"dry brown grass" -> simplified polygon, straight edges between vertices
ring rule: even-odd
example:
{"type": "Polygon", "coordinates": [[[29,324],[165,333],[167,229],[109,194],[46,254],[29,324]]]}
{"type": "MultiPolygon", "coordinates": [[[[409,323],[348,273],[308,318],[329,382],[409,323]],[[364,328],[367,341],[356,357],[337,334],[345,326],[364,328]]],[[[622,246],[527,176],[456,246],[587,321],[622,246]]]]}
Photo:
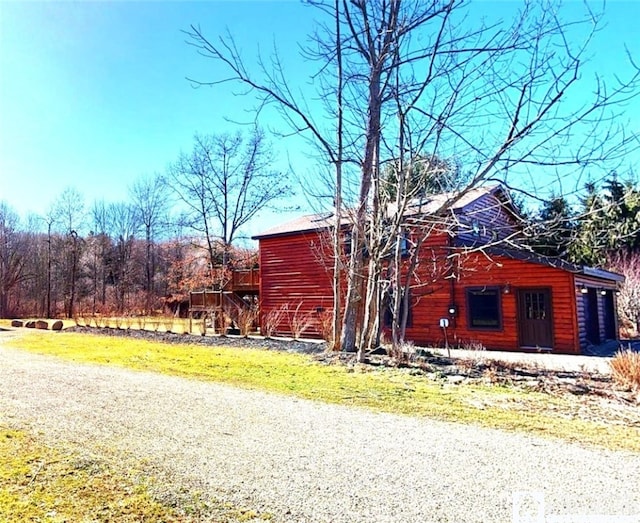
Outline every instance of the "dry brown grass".
{"type": "Polygon", "coordinates": [[[610,365],[612,373],[612,377],[616,383],[626,388],[633,390],[640,390],[640,353],[628,349],[618,351],[611,360],[610,365]]]}
{"type": "Polygon", "coordinates": [[[309,312],[304,313],[300,310],[304,302],[300,302],[293,310],[287,308],[287,319],[291,333],[294,339],[299,339],[302,335],[313,323],[313,314],[309,312]]]}
{"type": "Polygon", "coordinates": [[[333,341],[334,334],[333,331],[333,310],[322,310],[319,315],[319,329],[322,339],[331,344],[333,341]]]}
{"type": "Polygon", "coordinates": [[[278,308],[269,310],[264,316],[263,319],[263,334],[266,338],[270,338],[277,334],[280,323],[284,321],[285,315],[287,310],[286,306],[282,306],[278,308]]]}
{"type": "Polygon", "coordinates": [[[252,332],[257,321],[259,316],[258,310],[251,308],[246,308],[242,309],[239,309],[236,322],[242,336],[247,337],[252,332]]]}

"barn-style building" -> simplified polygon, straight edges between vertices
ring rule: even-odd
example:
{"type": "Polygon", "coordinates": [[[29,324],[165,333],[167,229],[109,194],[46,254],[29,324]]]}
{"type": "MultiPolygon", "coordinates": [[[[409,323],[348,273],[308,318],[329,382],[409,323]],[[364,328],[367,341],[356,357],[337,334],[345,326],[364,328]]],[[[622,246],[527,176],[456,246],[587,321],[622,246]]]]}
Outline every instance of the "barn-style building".
{"type": "MultiPolygon", "coordinates": [[[[579,353],[594,345],[617,338],[616,289],[623,277],[609,272],[576,265],[509,247],[508,239],[519,226],[518,215],[506,191],[500,185],[470,191],[450,206],[449,210],[455,217],[456,228],[448,227],[446,232],[433,232],[421,246],[417,278],[421,283],[410,290],[410,312],[406,338],[418,345],[443,344],[446,335],[449,342],[463,346],[478,346],[498,350],[541,350],[562,353],[579,353]],[[446,333],[441,326],[443,318],[449,321],[446,333]]],[[[333,264],[329,247],[333,216],[326,213],[305,216],[266,231],[254,237],[259,241],[260,295],[261,322],[284,306],[312,320],[304,336],[320,336],[327,312],[332,308],[332,276],[333,264]]],[[[433,195],[420,206],[420,213],[428,213],[441,207],[452,195],[433,195]]],[[[282,334],[292,334],[287,322],[282,318],[277,330],[282,334]]]]}

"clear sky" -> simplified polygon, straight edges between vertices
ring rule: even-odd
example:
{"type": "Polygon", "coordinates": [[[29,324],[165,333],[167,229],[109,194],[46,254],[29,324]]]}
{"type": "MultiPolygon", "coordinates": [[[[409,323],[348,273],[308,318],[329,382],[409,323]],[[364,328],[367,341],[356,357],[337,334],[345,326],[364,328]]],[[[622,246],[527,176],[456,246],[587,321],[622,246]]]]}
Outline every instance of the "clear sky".
{"type": "MultiPolygon", "coordinates": [[[[211,39],[229,27],[247,59],[254,60],[259,47],[266,55],[275,41],[290,74],[304,77],[311,65],[298,58],[297,47],[313,29],[315,11],[295,0],[268,1],[136,2],[16,2],[0,0],[0,200],[5,200],[23,216],[30,212],[42,213],[66,187],[76,187],[88,204],[101,197],[108,201],[126,200],[129,184],[140,175],[163,172],[182,150],[190,150],[194,133],[218,132],[236,128],[225,119],[249,121],[252,100],[235,93],[228,87],[194,89],[185,77],[207,78],[213,65],[185,43],[184,29],[198,23],[211,39]]],[[[607,77],[628,68],[624,55],[625,43],[640,65],[640,0],[609,1],[605,13],[606,28],[595,38],[591,68],[607,77]]],[[[299,142],[273,144],[286,164],[287,153],[299,166],[304,155],[299,142]]],[[[473,0],[476,12],[493,12],[517,8],[517,1],[489,2],[473,0]]],[[[636,132],[640,132],[640,99],[627,106],[626,113],[636,132]]],[[[569,9],[580,3],[576,0],[567,2],[569,9]]],[[[259,230],[271,225],[261,222],[259,230]]]]}

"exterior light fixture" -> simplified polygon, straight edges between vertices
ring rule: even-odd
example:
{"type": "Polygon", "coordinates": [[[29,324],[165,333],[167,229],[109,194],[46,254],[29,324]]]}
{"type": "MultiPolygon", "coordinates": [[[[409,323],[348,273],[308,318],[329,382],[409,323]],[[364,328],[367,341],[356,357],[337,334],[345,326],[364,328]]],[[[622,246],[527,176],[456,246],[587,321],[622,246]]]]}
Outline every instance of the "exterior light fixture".
{"type": "Polygon", "coordinates": [[[585,294],[589,293],[588,292],[588,288],[583,284],[581,284],[580,287],[580,293],[585,294]]]}
{"type": "Polygon", "coordinates": [[[457,306],[453,304],[448,307],[448,312],[450,316],[455,316],[457,313],[457,306]]]}
{"type": "Polygon", "coordinates": [[[508,283],[504,286],[503,293],[506,294],[510,294],[511,292],[511,287],[510,283],[508,283]]]}
{"type": "Polygon", "coordinates": [[[607,294],[607,290],[603,288],[601,290],[600,288],[600,293],[603,297],[604,296],[607,294]]]}

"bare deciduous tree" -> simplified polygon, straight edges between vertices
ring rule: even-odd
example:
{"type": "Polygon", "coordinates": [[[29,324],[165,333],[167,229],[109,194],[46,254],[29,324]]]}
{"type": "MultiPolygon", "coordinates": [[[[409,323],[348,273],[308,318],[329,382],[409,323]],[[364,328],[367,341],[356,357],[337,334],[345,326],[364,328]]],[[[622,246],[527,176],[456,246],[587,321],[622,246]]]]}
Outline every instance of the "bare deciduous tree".
{"type": "Polygon", "coordinates": [[[66,188],[54,202],[52,210],[53,223],[62,235],[59,239],[60,250],[58,254],[58,261],[62,268],[65,281],[65,312],[68,317],[73,317],[76,298],[76,286],[78,278],[79,260],[81,255],[82,239],[81,235],[85,217],[85,207],[83,198],[75,188],[66,188]]]}
{"type": "Polygon", "coordinates": [[[156,265],[154,248],[156,236],[167,219],[168,194],[166,186],[161,176],[157,174],[151,177],[142,177],[135,181],[130,191],[134,208],[144,229],[145,237],[145,276],[146,308],[148,312],[154,293],[154,281],[156,265]]]}
{"type": "Polygon", "coordinates": [[[54,210],[52,206],[44,216],[43,219],[46,225],[47,231],[47,254],[46,259],[47,259],[46,282],[46,314],[47,318],[52,318],[52,263],[53,265],[52,253],[53,227],[56,219],[54,210]]]}
{"type": "Polygon", "coordinates": [[[608,262],[608,268],[624,276],[625,280],[620,287],[617,301],[622,327],[625,330],[628,337],[636,337],[640,332],[640,251],[634,252],[620,252],[616,254],[610,254],[608,262]]]}
{"type": "MultiPolygon", "coordinates": [[[[587,8],[582,19],[566,21],[557,2],[526,2],[511,23],[469,17],[465,1],[453,0],[367,2],[363,0],[310,2],[337,21],[337,27],[319,39],[316,55],[323,87],[334,86],[320,96],[343,96],[339,109],[344,110],[346,157],[358,170],[358,189],[353,199],[351,256],[348,269],[347,294],[343,312],[341,345],[344,350],[359,349],[361,359],[374,338],[381,297],[380,273],[387,246],[382,237],[397,238],[405,224],[400,218],[414,195],[410,185],[398,179],[394,216],[390,216],[381,191],[383,164],[390,161],[401,161],[397,173],[408,173],[406,166],[415,158],[440,158],[463,162],[467,177],[433,214],[441,219],[438,227],[447,229],[446,211],[469,191],[491,180],[534,197],[540,185],[551,185],[553,181],[577,188],[583,169],[620,158],[635,138],[612,126],[614,104],[637,95],[638,69],[632,70],[630,78],[611,88],[595,77],[591,100],[579,102],[572,97],[584,95],[579,73],[600,18],[587,8]],[[338,79],[327,65],[340,61],[338,79]],[[344,75],[346,89],[336,89],[344,75]]],[[[199,52],[223,65],[227,74],[214,80],[195,83],[214,85],[235,81],[255,93],[261,105],[275,102],[294,132],[304,133],[316,142],[330,163],[338,159],[335,142],[318,122],[322,119],[294,96],[278,56],[258,73],[246,65],[230,35],[212,41],[199,28],[192,26],[187,35],[199,52]]]]}
{"type": "Polygon", "coordinates": [[[225,266],[229,263],[229,249],[243,226],[274,201],[287,195],[290,191],[284,175],[273,170],[273,158],[263,133],[257,129],[246,139],[240,134],[196,135],[194,147],[191,153],[183,153],[168,171],[168,182],[182,205],[186,225],[205,239],[211,268],[221,263],[225,266]],[[222,261],[218,259],[218,243],[223,247],[222,261]]]}
{"type": "Polygon", "coordinates": [[[18,216],[4,201],[0,201],[0,317],[5,318],[11,312],[10,301],[12,294],[17,288],[20,283],[29,277],[25,267],[28,255],[23,235],[19,230],[19,221],[18,216]]]}
{"type": "Polygon", "coordinates": [[[127,307],[126,298],[132,290],[135,278],[135,269],[133,265],[133,253],[135,238],[140,226],[137,213],[133,205],[123,202],[109,204],[107,208],[107,215],[109,230],[114,240],[115,246],[110,269],[116,292],[116,304],[118,312],[123,312],[127,307]]]}
{"type": "Polygon", "coordinates": [[[92,295],[92,304],[91,311],[95,314],[99,308],[104,308],[107,300],[107,277],[108,271],[107,254],[110,250],[112,241],[109,235],[109,215],[108,206],[104,200],[98,200],[93,203],[91,210],[91,224],[92,228],[91,233],[88,239],[88,245],[90,249],[90,258],[89,266],[91,279],[92,295]]]}

